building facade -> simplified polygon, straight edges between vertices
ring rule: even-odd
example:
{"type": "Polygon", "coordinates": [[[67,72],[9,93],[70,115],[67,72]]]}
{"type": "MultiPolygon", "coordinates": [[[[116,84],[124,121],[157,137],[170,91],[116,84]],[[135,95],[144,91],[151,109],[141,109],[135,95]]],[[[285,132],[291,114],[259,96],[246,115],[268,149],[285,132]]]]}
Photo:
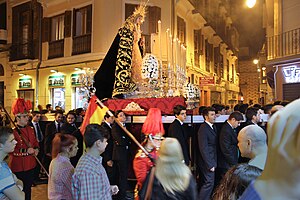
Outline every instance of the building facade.
{"type": "MultiPolygon", "coordinates": [[[[3,68],[3,77],[0,69],[0,99],[2,91],[5,105],[8,109],[16,97],[23,97],[32,101],[35,108],[38,104],[45,105],[50,103],[54,106],[58,105],[67,110],[87,106],[86,95],[79,82],[80,75],[87,69],[96,71],[99,67],[111,44],[118,30],[140,1],[130,0],[112,0],[108,1],[102,0],[31,0],[0,0],[1,17],[5,16],[5,20],[0,21],[0,63],[3,68]]],[[[200,105],[210,105],[214,103],[222,103],[228,105],[233,105],[237,103],[239,90],[239,79],[237,69],[238,40],[239,36],[237,28],[233,25],[229,0],[220,2],[216,0],[207,1],[183,0],[178,1],[166,0],[151,0],[148,4],[148,13],[142,28],[146,53],[151,53],[161,58],[163,65],[168,65],[169,60],[168,41],[176,39],[185,50],[183,54],[179,54],[176,61],[185,69],[190,82],[200,86],[201,94],[200,105]],[[158,37],[158,20],[161,20],[161,46],[156,42],[158,37]]]]}
{"type": "Polygon", "coordinates": [[[282,1],[276,0],[266,1],[265,24],[267,29],[267,40],[266,44],[267,48],[266,64],[269,76],[274,85],[275,97],[276,100],[286,100],[291,101],[300,97],[300,20],[299,22],[300,15],[299,11],[300,7],[300,2],[297,0],[288,0],[282,1]]]}

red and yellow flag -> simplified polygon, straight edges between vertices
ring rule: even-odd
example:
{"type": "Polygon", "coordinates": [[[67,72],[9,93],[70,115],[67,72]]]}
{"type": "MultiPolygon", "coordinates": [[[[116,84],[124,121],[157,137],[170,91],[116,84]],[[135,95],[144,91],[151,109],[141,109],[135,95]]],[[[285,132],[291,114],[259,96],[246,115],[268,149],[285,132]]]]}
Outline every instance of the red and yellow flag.
{"type": "Polygon", "coordinates": [[[84,119],[80,128],[81,133],[84,134],[86,126],[89,124],[95,123],[100,125],[106,113],[109,110],[105,105],[102,109],[97,103],[97,101],[99,101],[95,95],[93,95],[90,100],[84,119]]]}

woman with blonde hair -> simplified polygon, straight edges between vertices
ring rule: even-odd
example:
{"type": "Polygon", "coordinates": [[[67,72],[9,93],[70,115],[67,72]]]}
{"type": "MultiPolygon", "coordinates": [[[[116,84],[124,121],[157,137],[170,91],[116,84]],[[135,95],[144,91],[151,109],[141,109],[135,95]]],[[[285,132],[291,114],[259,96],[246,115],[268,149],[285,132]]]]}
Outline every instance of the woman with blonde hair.
{"type": "Polygon", "coordinates": [[[52,160],[50,164],[49,170],[48,191],[48,198],[51,200],[63,199],[68,200],[72,200],[72,193],[71,186],[72,176],[74,172],[74,168],[70,162],[70,158],[76,156],[78,149],[78,144],[77,139],[73,136],[69,134],[65,134],[57,133],[54,138],[52,142],[52,160]]]}
{"type": "Polygon", "coordinates": [[[197,194],[197,190],[196,183],[188,166],[185,165],[184,159],[181,147],[177,139],[173,138],[166,138],[161,144],[159,152],[159,156],[156,162],[155,173],[153,184],[151,199],[157,199],[161,200],[166,199],[170,200],[174,199],[179,200],[192,200],[196,199],[197,194]]]}

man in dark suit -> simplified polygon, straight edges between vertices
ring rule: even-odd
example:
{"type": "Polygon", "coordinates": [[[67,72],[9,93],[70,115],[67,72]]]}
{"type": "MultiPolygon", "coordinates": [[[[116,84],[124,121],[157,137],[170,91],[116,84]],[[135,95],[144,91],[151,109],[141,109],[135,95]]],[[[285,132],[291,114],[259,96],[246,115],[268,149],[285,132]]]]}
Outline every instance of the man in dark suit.
{"type": "Polygon", "coordinates": [[[214,187],[215,177],[215,170],[217,166],[217,136],[216,129],[213,124],[216,118],[215,109],[211,107],[209,107],[203,110],[203,118],[205,119],[204,123],[200,127],[198,133],[198,142],[200,155],[199,156],[199,163],[198,163],[200,171],[201,176],[201,180],[200,189],[198,197],[202,200],[209,200],[211,196],[214,187]]]}
{"type": "MultiPolygon", "coordinates": [[[[119,200],[125,200],[126,198],[126,191],[128,187],[127,179],[128,177],[128,169],[129,151],[130,140],[129,138],[123,129],[116,123],[114,123],[112,127],[112,136],[114,141],[113,150],[112,160],[117,167],[119,176],[119,180],[118,185],[119,191],[118,196],[117,194],[119,200]]],[[[126,128],[125,124],[126,120],[126,116],[124,112],[122,110],[118,110],[117,112],[116,110],[115,117],[124,125],[122,126],[126,128]]]]}
{"type": "Polygon", "coordinates": [[[216,176],[218,176],[217,181],[217,182],[221,180],[221,179],[228,170],[231,167],[237,164],[238,163],[239,151],[237,144],[238,142],[237,137],[238,135],[236,129],[240,124],[243,120],[243,116],[240,112],[236,111],[232,113],[231,113],[228,119],[224,124],[221,130],[219,137],[219,148],[220,146],[218,153],[218,166],[216,176]]]}
{"type": "Polygon", "coordinates": [[[254,125],[259,123],[260,121],[260,112],[258,108],[256,107],[248,107],[246,110],[245,114],[246,118],[246,122],[243,122],[239,128],[239,130],[240,130],[245,127],[249,125],[254,125]]]}
{"type": "Polygon", "coordinates": [[[189,165],[190,160],[189,151],[189,147],[188,142],[189,134],[186,128],[187,127],[184,127],[183,123],[186,119],[186,107],[185,107],[181,105],[176,105],[173,109],[174,114],[176,118],[175,119],[171,124],[168,130],[168,136],[171,137],[176,138],[179,142],[181,146],[182,149],[185,162],[186,165],[189,165]]]}
{"type": "Polygon", "coordinates": [[[55,114],[55,119],[54,121],[47,124],[46,126],[45,135],[45,139],[44,150],[46,155],[45,158],[45,167],[48,171],[51,160],[52,142],[53,139],[56,133],[60,133],[62,124],[63,115],[62,111],[56,111],[55,114]]]}
{"type": "MultiPolygon", "coordinates": [[[[113,162],[112,156],[113,154],[113,150],[114,142],[112,136],[112,126],[114,122],[114,116],[110,116],[110,115],[106,113],[104,117],[104,121],[102,122],[101,127],[106,130],[109,134],[109,138],[107,141],[108,144],[107,145],[104,152],[100,155],[103,157],[102,163],[107,173],[110,183],[110,185],[116,185],[116,166],[113,162]]],[[[114,112],[112,111],[111,111],[112,113],[114,112]]]]}
{"type": "MultiPolygon", "coordinates": [[[[44,149],[44,144],[43,146],[44,140],[44,136],[39,123],[41,116],[40,112],[38,111],[33,111],[32,114],[32,121],[31,121],[27,124],[32,127],[33,127],[37,141],[39,142],[39,148],[40,146],[39,152],[37,156],[39,160],[43,163],[44,157],[45,156],[44,149]]],[[[41,181],[40,180],[39,176],[41,167],[39,166],[41,165],[36,165],[34,173],[34,184],[36,184],[41,181]]]]}

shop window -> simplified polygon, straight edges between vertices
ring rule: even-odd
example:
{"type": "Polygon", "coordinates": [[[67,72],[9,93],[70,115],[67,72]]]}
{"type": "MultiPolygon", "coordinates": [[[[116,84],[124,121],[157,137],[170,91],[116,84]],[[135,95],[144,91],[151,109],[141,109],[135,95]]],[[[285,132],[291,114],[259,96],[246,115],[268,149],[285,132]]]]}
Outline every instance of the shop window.
{"type": "Polygon", "coordinates": [[[82,108],[86,110],[88,106],[88,92],[85,88],[79,87],[75,87],[74,90],[74,98],[73,96],[74,101],[75,109],[80,108],[82,108]]]}
{"type": "Polygon", "coordinates": [[[58,106],[62,108],[64,111],[65,109],[65,88],[52,88],[51,91],[51,100],[53,108],[55,109],[56,106],[58,106]]]}
{"type": "Polygon", "coordinates": [[[30,90],[17,90],[17,96],[18,98],[22,98],[26,100],[24,101],[30,100],[32,104],[32,108],[34,108],[34,90],[32,89],[28,89],[30,90]]]}

